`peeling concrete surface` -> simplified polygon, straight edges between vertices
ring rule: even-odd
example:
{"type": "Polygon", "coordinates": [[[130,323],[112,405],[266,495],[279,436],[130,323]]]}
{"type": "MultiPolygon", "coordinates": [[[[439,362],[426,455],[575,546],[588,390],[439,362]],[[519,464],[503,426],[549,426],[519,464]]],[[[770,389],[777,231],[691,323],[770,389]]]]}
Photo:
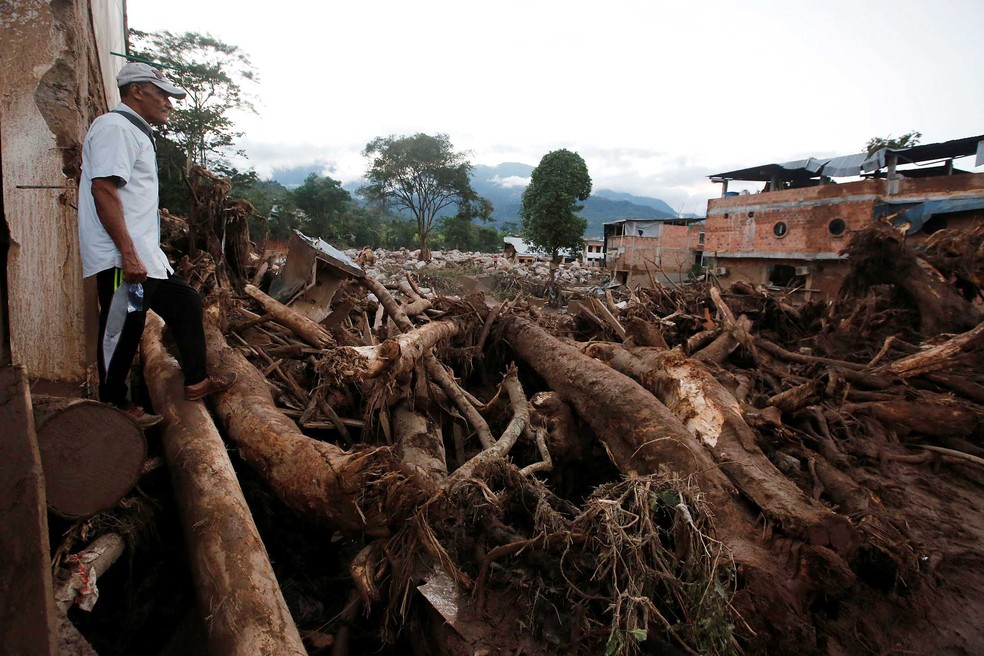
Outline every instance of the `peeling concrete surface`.
{"type": "Polygon", "coordinates": [[[122,15],[117,44],[97,44],[91,19],[112,0],[72,1],[5,0],[0,23],[0,38],[5,43],[0,55],[0,141],[2,156],[3,205],[11,242],[7,260],[8,286],[7,304],[12,361],[25,366],[31,378],[80,383],[94,355],[86,337],[87,322],[94,322],[94,297],[83,285],[77,235],[76,184],[81,142],[90,122],[108,107],[99,53],[122,47],[122,15]]]}

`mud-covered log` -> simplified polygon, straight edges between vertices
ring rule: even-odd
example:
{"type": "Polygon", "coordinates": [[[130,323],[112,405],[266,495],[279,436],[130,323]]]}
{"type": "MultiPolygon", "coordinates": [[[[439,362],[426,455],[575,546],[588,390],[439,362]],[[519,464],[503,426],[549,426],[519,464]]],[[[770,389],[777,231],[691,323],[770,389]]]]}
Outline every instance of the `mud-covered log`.
{"type": "Polygon", "coordinates": [[[85,518],[114,506],[137,484],[147,453],[147,444],[142,430],[124,413],[113,406],[86,399],[35,396],[33,401],[36,429],[45,481],[47,503],[54,512],[67,518],[85,518]]]}
{"type": "Polygon", "coordinates": [[[161,338],[162,320],[150,312],[142,341],[145,375],[151,396],[165,417],[163,443],[183,528],[200,609],[208,629],[209,653],[219,655],[256,655],[306,654],[300,636],[288,610],[262,541],[244,497],[224,443],[204,404],[184,400],[183,377],[177,362],[166,350],[161,338]]]}
{"type": "Polygon", "coordinates": [[[385,373],[395,376],[412,369],[421,358],[435,345],[458,334],[462,324],[454,319],[427,323],[409,332],[401,333],[376,346],[350,347],[339,347],[338,351],[353,356],[353,372],[363,378],[375,378],[385,373]]]}
{"type": "Polygon", "coordinates": [[[604,444],[614,464],[627,475],[643,475],[659,472],[661,468],[693,481],[705,495],[714,513],[717,537],[730,548],[746,585],[735,595],[735,606],[744,618],[769,618],[767,623],[752,626],[763,649],[770,643],[779,651],[804,649],[803,644],[816,639],[804,618],[810,592],[798,576],[816,576],[823,579],[827,595],[833,599],[846,593],[855,578],[842,559],[824,547],[804,545],[801,551],[802,572],[794,579],[763,543],[755,516],[744,506],[739,493],[708,452],[654,395],[630,378],[558,341],[532,322],[514,315],[500,319],[501,333],[516,353],[538,373],[576,412],[589,425],[604,444]]]}
{"type": "MultiPolygon", "coordinates": [[[[709,344],[693,354],[693,356],[705,362],[720,365],[737,349],[739,343],[733,331],[724,330],[709,344]]],[[[748,333],[751,329],[753,324],[747,317],[743,316],[736,321],[736,326],[738,330],[748,333]]]]}
{"type": "Polygon", "coordinates": [[[661,465],[674,471],[684,478],[693,475],[701,488],[723,511],[737,499],[738,493],[706,451],[692,436],[683,423],[647,390],[625,375],[557,340],[531,321],[515,316],[507,316],[499,319],[503,335],[517,354],[536,371],[547,383],[594,431],[603,442],[614,464],[627,475],[656,473],[661,465]]]}
{"type": "Polygon", "coordinates": [[[722,386],[702,364],[674,350],[669,351],[647,348],[637,348],[630,352],[614,344],[595,344],[587,349],[589,355],[603,359],[616,369],[639,381],[676,415],[688,430],[703,443],[729,479],[771,520],[780,525],[785,533],[802,538],[812,544],[832,547],[841,552],[848,551],[856,540],[846,518],[832,513],[809,497],[778,470],[758,446],[755,434],[742,417],[742,411],[735,397],[722,386]]]}
{"type": "Polygon", "coordinates": [[[263,308],[264,312],[272,316],[274,320],[289,329],[300,338],[309,344],[318,348],[324,348],[334,343],[330,334],[322,328],[319,324],[289,307],[277,301],[252,285],[246,285],[243,290],[260,303],[263,308]]]}
{"type": "Polygon", "coordinates": [[[907,378],[952,367],[953,359],[967,351],[980,348],[984,342],[984,321],[970,330],[940,344],[895,361],[880,368],[878,372],[907,378]]]}
{"type": "Polygon", "coordinates": [[[239,352],[229,347],[221,333],[214,325],[216,310],[210,308],[206,331],[209,362],[218,370],[238,373],[237,385],[215,398],[219,418],[246,462],[266,480],[282,500],[301,514],[327,523],[342,531],[362,533],[380,537],[390,534],[390,524],[403,522],[409,509],[419,501],[420,484],[411,480],[390,450],[384,447],[349,453],[332,444],[311,439],[302,434],[294,423],[277,409],[264,378],[239,352]]]}
{"type": "Polygon", "coordinates": [[[854,235],[846,248],[851,268],[842,285],[841,299],[847,301],[862,294],[876,284],[892,284],[904,291],[919,310],[920,332],[927,335],[968,330],[981,321],[981,310],[962,296],[955,286],[950,284],[929,262],[915,255],[907,246],[902,236],[893,227],[877,223],[854,235]]]}
{"type": "Polygon", "coordinates": [[[531,398],[530,403],[532,411],[531,422],[546,429],[546,447],[553,458],[560,462],[579,460],[589,454],[589,445],[577,429],[578,425],[570,409],[557,393],[551,392],[539,392],[531,398]]]}
{"type": "Polygon", "coordinates": [[[900,435],[907,435],[913,433],[934,437],[955,437],[966,438],[978,434],[984,424],[984,411],[979,407],[947,397],[940,397],[935,399],[910,400],[903,398],[887,401],[846,404],[840,407],[841,412],[867,414],[877,419],[883,424],[900,435]]]}
{"type": "Polygon", "coordinates": [[[666,341],[658,327],[653,323],[642,319],[638,317],[630,317],[623,321],[627,337],[631,338],[636,345],[668,348],[666,341]]]}
{"type": "Polygon", "coordinates": [[[393,410],[393,428],[396,439],[395,452],[405,464],[418,470],[424,477],[438,481],[447,477],[448,470],[443,439],[438,426],[424,415],[412,411],[404,402],[393,410]]]}

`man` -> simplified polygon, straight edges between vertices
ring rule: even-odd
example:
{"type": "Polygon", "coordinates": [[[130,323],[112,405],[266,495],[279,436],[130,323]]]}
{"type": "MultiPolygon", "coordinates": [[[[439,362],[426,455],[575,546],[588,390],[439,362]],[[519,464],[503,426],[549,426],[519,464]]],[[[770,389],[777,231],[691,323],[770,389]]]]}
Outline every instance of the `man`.
{"type": "Polygon", "coordinates": [[[162,416],[149,414],[129,401],[126,380],[142,336],[147,308],[157,312],[169,327],[177,343],[185,379],[185,398],[192,401],[229,388],[236,377],[207,374],[202,302],[199,293],[175,275],[160,246],[159,195],[156,149],[150,124],[165,125],[172,110],[171,98],[183,99],[187,92],[173,85],[160,71],[146,64],[131,62],[124,65],[117,77],[122,102],[112,111],[95,119],[84,141],[79,196],[79,233],[84,277],[95,275],[100,309],[98,353],[100,381],[100,400],[123,409],[140,427],[147,428],[161,421],[162,416]]]}

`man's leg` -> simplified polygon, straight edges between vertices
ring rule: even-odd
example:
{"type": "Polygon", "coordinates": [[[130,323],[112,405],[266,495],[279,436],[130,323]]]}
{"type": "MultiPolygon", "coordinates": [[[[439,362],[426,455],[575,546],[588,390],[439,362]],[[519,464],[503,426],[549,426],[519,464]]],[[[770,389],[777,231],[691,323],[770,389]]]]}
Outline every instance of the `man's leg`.
{"type": "Polygon", "coordinates": [[[172,276],[167,279],[148,279],[145,285],[145,300],[148,308],[159,314],[172,333],[180,353],[181,367],[185,377],[185,385],[192,385],[205,380],[207,376],[206,357],[206,346],[203,323],[203,304],[200,294],[181,278],[172,276]]]}
{"type": "Polygon", "coordinates": [[[118,340],[106,340],[106,331],[112,299],[118,286],[123,283],[121,269],[113,268],[97,273],[97,293],[100,307],[97,351],[100,380],[99,400],[123,408],[130,406],[126,381],[139,345],[145,322],[145,312],[133,312],[126,315],[118,340]]]}

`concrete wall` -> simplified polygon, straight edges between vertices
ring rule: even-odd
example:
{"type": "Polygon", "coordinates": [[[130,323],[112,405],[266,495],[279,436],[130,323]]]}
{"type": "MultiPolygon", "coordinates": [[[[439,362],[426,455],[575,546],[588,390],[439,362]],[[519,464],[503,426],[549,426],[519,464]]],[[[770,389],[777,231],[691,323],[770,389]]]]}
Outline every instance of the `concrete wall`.
{"type": "Polygon", "coordinates": [[[90,122],[108,108],[107,86],[104,82],[104,69],[114,74],[120,64],[108,59],[109,50],[124,51],[122,17],[112,0],[5,0],[0,19],[0,132],[3,209],[11,240],[6,265],[8,285],[7,311],[10,328],[10,354],[13,362],[25,366],[31,379],[75,383],[84,381],[87,365],[94,360],[94,345],[87,335],[92,332],[94,293],[83,285],[77,235],[77,182],[82,140],[90,122]],[[97,42],[92,20],[98,23],[103,42],[97,42]],[[118,16],[114,24],[108,16],[118,16]]]}

